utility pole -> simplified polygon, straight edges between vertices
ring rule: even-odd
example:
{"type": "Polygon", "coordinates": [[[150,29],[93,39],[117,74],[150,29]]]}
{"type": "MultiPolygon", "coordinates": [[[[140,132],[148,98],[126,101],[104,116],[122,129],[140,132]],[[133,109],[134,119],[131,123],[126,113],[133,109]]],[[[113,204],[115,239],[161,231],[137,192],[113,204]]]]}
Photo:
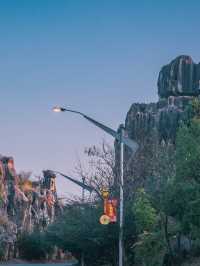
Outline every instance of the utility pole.
{"type": "Polygon", "coordinates": [[[120,207],[119,232],[119,266],[123,266],[123,231],[124,213],[124,195],[123,191],[124,187],[124,145],[122,141],[122,138],[124,134],[124,126],[122,125],[120,125],[120,182],[119,180],[120,188],[120,207]]]}
{"type": "Polygon", "coordinates": [[[85,201],[85,187],[84,189],[85,181],[85,177],[82,177],[82,181],[83,185],[82,190],[82,203],[86,202],[85,201]]]}
{"type": "MultiPolygon", "coordinates": [[[[82,177],[83,186],[82,189],[82,201],[83,205],[85,201],[85,187],[84,189],[85,181],[85,177],[82,177]]],[[[81,257],[81,266],[84,266],[85,265],[84,260],[84,253],[82,250],[81,257]]]]}

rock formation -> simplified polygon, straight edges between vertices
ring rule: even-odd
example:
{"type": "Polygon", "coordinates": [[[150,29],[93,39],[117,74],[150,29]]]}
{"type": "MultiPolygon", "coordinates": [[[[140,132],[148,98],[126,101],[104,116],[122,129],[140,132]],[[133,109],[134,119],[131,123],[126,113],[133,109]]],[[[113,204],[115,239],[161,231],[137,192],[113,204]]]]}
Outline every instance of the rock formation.
{"type": "MultiPolygon", "coordinates": [[[[175,142],[177,129],[181,122],[188,121],[191,116],[192,104],[193,100],[199,98],[200,90],[200,64],[195,64],[189,56],[179,56],[169,64],[163,67],[159,73],[158,82],[158,91],[159,99],[157,103],[151,103],[147,104],[139,103],[134,103],[128,112],[125,123],[125,129],[128,136],[139,143],[140,148],[135,157],[133,158],[129,149],[125,147],[125,171],[127,175],[124,182],[131,183],[129,187],[137,187],[137,181],[140,186],[145,184],[147,177],[154,175],[153,171],[156,163],[155,153],[155,149],[158,145],[173,146],[175,142]]],[[[118,161],[119,153],[116,152],[118,161]]],[[[118,145],[115,146],[118,150],[118,145]]]]}
{"type": "Polygon", "coordinates": [[[55,218],[61,211],[61,207],[56,193],[55,174],[48,170],[43,172],[43,178],[38,181],[32,181],[17,174],[14,165],[14,161],[12,157],[1,156],[0,161],[0,240],[1,248],[4,252],[3,259],[7,260],[17,255],[17,252],[15,244],[17,239],[17,235],[19,235],[23,232],[32,232],[34,229],[43,230],[48,224],[53,222],[55,218]]]}
{"type": "Polygon", "coordinates": [[[186,56],[184,55],[178,57],[169,64],[163,67],[160,72],[159,74],[158,83],[158,93],[161,98],[165,98],[169,96],[196,96],[200,94],[200,64],[195,64],[190,56],[186,56]]]}

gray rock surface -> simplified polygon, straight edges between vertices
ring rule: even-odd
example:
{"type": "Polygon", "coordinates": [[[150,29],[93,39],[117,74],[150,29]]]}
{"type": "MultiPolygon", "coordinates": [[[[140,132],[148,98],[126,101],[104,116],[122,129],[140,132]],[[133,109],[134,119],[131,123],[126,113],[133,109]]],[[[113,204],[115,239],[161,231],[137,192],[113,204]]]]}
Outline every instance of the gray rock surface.
{"type": "Polygon", "coordinates": [[[159,74],[158,83],[158,89],[159,101],[156,103],[143,104],[145,103],[133,103],[126,116],[125,127],[129,137],[141,143],[145,139],[153,132],[157,135],[159,141],[170,142],[174,143],[175,140],[177,127],[180,125],[181,121],[188,121],[190,114],[192,101],[200,94],[200,64],[195,64],[192,60],[190,56],[185,56],[180,56],[175,59],[169,64],[163,67],[162,68],[159,74]]]}
{"type": "Polygon", "coordinates": [[[177,58],[167,65],[163,66],[159,74],[158,81],[158,94],[160,98],[166,98],[169,96],[196,96],[200,94],[200,64],[195,64],[190,56],[183,55],[178,57],[177,58]]]}
{"type": "Polygon", "coordinates": [[[148,137],[152,132],[157,133],[160,142],[163,141],[167,142],[169,141],[174,142],[176,135],[176,131],[181,121],[187,121],[190,115],[190,107],[195,96],[171,96],[167,98],[169,99],[160,100],[156,103],[144,104],[139,104],[137,103],[132,105],[127,115],[125,123],[125,127],[129,137],[139,142],[148,137]]]}
{"type": "MultiPolygon", "coordinates": [[[[192,104],[194,100],[199,98],[200,64],[195,64],[189,56],[179,56],[168,65],[165,66],[161,69],[158,80],[158,90],[159,98],[158,102],[145,104],[146,103],[133,103],[127,114],[125,122],[125,129],[128,136],[139,144],[139,149],[135,156],[132,156],[132,152],[129,148],[125,147],[125,179],[126,195],[133,194],[133,190],[138,187],[145,186],[148,178],[157,175],[157,169],[159,168],[157,154],[160,149],[159,147],[164,147],[165,150],[170,146],[172,150],[174,149],[177,129],[182,122],[188,122],[192,115],[192,104]]],[[[115,142],[116,154],[116,165],[119,165],[119,145],[115,142]]]]}
{"type": "Polygon", "coordinates": [[[183,55],[185,56],[180,56],[175,59],[169,64],[163,67],[162,68],[159,74],[158,83],[158,94],[160,98],[157,103],[151,103],[147,104],[141,103],[133,103],[126,116],[125,127],[129,137],[141,143],[145,139],[154,132],[156,134],[159,141],[170,142],[174,143],[175,140],[177,127],[180,125],[181,121],[188,121],[190,114],[192,101],[200,94],[200,64],[195,64],[190,57],[183,55]]]}

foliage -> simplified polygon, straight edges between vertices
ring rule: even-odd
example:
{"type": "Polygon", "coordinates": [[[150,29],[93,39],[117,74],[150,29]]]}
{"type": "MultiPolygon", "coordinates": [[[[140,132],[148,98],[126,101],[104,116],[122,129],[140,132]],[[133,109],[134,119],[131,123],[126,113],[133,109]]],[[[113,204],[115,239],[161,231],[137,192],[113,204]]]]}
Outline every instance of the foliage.
{"type": "Polygon", "coordinates": [[[45,259],[46,255],[46,254],[50,253],[52,249],[52,245],[47,240],[44,233],[41,233],[37,231],[30,234],[23,234],[18,240],[18,246],[21,259],[22,258],[29,260],[40,260],[45,259]]]}
{"type": "Polygon", "coordinates": [[[199,221],[200,213],[200,147],[200,122],[196,116],[193,120],[192,118],[190,125],[184,125],[180,127],[177,133],[176,150],[176,176],[170,190],[169,190],[167,203],[168,207],[168,213],[181,223],[181,233],[190,236],[195,232],[195,236],[200,228],[200,219],[199,221]]]}
{"type": "Polygon", "coordinates": [[[200,99],[196,97],[192,102],[192,104],[193,116],[198,117],[200,116],[200,99]]]}
{"type": "Polygon", "coordinates": [[[176,161],[177,179],[181,181],[194,181],[198,183],[200,183],[200,121],[196,118],[194,118],[191,122],[191,126],[186,126],[184,125],[179,129],[177,135],[176,150],[176,161]]]}
{"type": "Polygon", "coordinates": [[[151,233],[145,232],[144,233],[139,235],[138,238],[138,242],[134,245],[135,251],[135,261],[136,265],[141,266],[162,266],[163,264],[163,259],[166,252],[166,247],[163,233],[160,231],[156,231],[151,233]]]}
{"type": "Polygon", "coordinates": [[[156,224],[157,218],[156,210],[153,207],[149,200],[148,196],[144,190],[145,189],[140,189],[137,193],[133,207],[134,215],[135,213],[136,226],[138,233],[142,233],[144,231],[149,231],[153,230],[156,224]]]}
{"type": "Polygon", "coordinates": [[[174,160],[175,170],[175,174],[166,185],[162,193],[162,199],[159,204],[166,217],[170,217],[175,225],[172,231],[169,227],[165,233],[166,241],[168,245],[168,252],[171,248],[172,255],[179,258],[180,262],[183,258],[183,254],[191,252],[193,247],[197,252],[198,248],[191,243],[197,243],[200,236],[200,219],[199,221],[200,213],[200,171],[200,121],[198,117],[198,113],[196,110],[196,116],[189,122],[191,123],[181,125],[177,132],[176,145],[176,150],[174,160]],[[175,241],[171,239],[177,239],[175,241]],[[180,239],[186,239],[183,241],[180,239]]]}
{"type": "Polygon", "coordinates": [[[161,266],[163,261],[164,255],[166,252],[166,247],[164,239],[164,234],[159,223],[159,216],[156,210],[153,206],[149,196],[144,189],[140,189],[136,194],[135,201],[133,206],[133,210],[135,217],[138,236],[137,242],[134,244],[135,260],[136,265],[153,266],[161,266]]]}
{"type": "Polygon", "coordinates": [[[50,226],[47,232],[47,237],[48,241],[51,241],[59,247],[65,250],[71,251],[76,257],[80,259],[82,253],[84,253],[85,261],[86,265],[103,265],[106,263],[109,265],[116,265],[114,260],[117,247],[118,231],[116,224],[112,224],[104,226],[99,223],[99,219],[102,214],[102,207],[99,206],[99,204],[95,205],[87,204],[82,205],[75,203],[70,205],[66,206],[64,214],[57,222],[50,226]]]}

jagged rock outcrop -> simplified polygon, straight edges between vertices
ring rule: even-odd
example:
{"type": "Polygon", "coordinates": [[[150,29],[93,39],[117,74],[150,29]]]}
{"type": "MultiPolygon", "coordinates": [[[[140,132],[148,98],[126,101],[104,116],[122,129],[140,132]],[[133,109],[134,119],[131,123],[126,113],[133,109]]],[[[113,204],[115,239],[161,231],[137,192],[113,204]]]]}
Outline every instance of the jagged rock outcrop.
{"type": "Polygon", "coordinates": [[[32,181],[17,174],[15,169],[13,157],[9,157],[1,156],[0,159],[0,240],[1,248],[4,252],[3,259],[6,260],[12,258],[13,256],[17,256],[16,244],[17,236],[24,232],[30,233],[36,228],[41,231],[45,229],[48,224],[53,222],[56,215],[59,215],[62,211],[62,207],[57,197],[55,181],[55,174],[48,170],[43,172],[43,178],[38,181],[32,181]]]}
{"type": "MultiPolygon", "coordinates": [[[[190,56],[179,56],[169,64],[163,67],[160,72],[158,80],[158,93],[160,98],[157,103],[151,103],[147,104],[141,103],[134,103],[128,112],[125,123],[125,129],[128,136],[139,144],[140,148],[136,155],[132,157],[132,153],[129,148],[125,147],[125,175],[126,173],[125,182],[127,183],[126,190],[127,188],[126,195],[131,194],[128,188],[132,190],[137,188],[139,186],[145,186],[148,177],[156,175],[156,164],[159,159],[155,157],[160,145],[161,146],[166,146],[166,148],[170,145],[173,147],[175,143],[177,129],[182,122],[187,122],[192,115],[192,104],[194,100],[199,98],[200,64],[194,64],[190,56]]],[[[116,159],[119,160],[119,153],[116,152],[116,159]]],[[[116,151],[118,150],[118,145],[116,145],[116,151]]]]}
{"type": "Polygon", "coordinates": [[[195,64],[190,56],[183,55],[178,57],[169,64],[164,66],[161,70],[159,74],[158,83],[158,93],[159,97],[164,98],[166,98],[170,96],[196,96],[200,94],[200,64],[195,64]]]}
{"type": "Polygon", "coordinates": [[[126,130],[129,136],[130,137],[140,142],[149,136],[152,132],[156,132],[160,143],[162,141],[169,142],[167,141],[175,142],[176,130],[179,125],[180,121],[185,121],[189,118],[190,112],[190,106],[195,96],[169,96],[168,99],[160,100],[156,103],[144,104],[139,104],[137,103],[132,105],[127,115],[125,123],[126,130]]]}
{"type": "Polygon", "coordinates": [[[200,94],[200,64],[195,64],[190,57],[185,55],[178,57],[169,64],[163,67],[159,73],[158,82],[158,95],[161,97],[157,103],[144,104],[134,103],[131,107],[126,118],[125,126],[129,136],[134,139],[140,142],[140,141],[148,136],[152,130],[157,133],[160,143],[162,140],[166,142],[169,141],[174,142],[175,140],[176,130],[180,122],[188,119],[191,104],[194,98],[200,94]]]}

